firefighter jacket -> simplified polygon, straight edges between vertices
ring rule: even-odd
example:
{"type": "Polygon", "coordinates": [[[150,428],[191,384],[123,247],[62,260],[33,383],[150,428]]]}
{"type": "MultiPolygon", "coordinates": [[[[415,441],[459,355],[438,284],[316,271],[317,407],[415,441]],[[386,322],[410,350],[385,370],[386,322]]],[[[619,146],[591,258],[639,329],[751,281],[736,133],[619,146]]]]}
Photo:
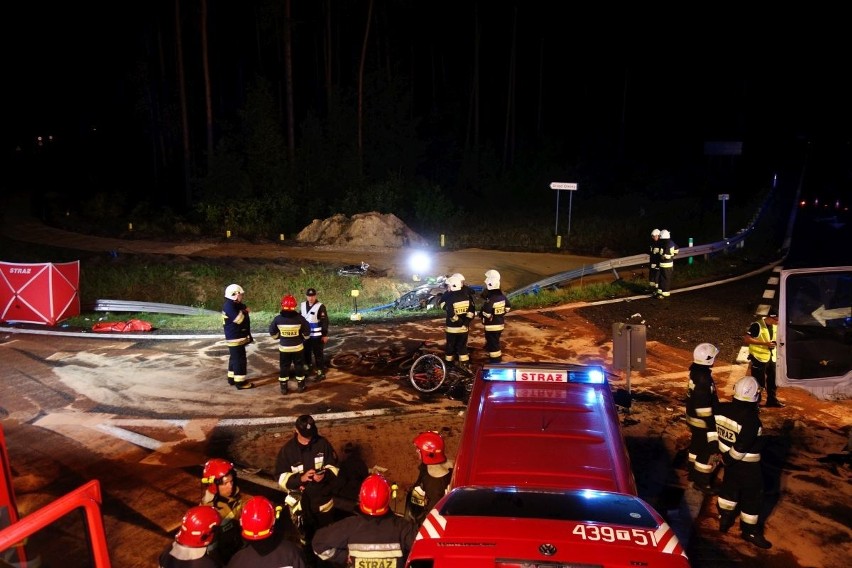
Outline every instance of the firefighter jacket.
{"type": "Polygon", "coordinates": [[[174,542],[159,556],[158,562],[159,568],[220,568],[224,565],[215,557],[207,554],[207,547],[190,547],[174,542]]]}
{"type": "Polygon", "coordinates": [[[483,293],[484,301],[481,310],[480,315],[486,331],[502,331],[504,328],[505,316],[511,309],[511,305],[508,299],[499,288],[492,290],[488,290],[483,293]]]}
{"type": "Polygon", "coordinates": [[[669,268],[673,267],[673,262],[675,257],[679,251],[678,247],[673,240],[669,239],[666,240],[660,239],[661,247],[661,254],[659,266],[662,268],[669,268]]]}
{"type": "Polygon", "coordinates": [[[651,238],[649,250],[649,260],[651,268],[656,268],[659,266],[662,256],[663,248],[663,244],[659,238],[651,238]]]}
{"type": "MultiPolygon", "coordinates": [[[[767,325],[764,317],[757,321],[752,323],[748,331],[749,335],[763,342],[769,342],[775,340],[777,333],[777,325],[767,325]]],[[[749,352],[758,362],[766,363],[771,359],[774,363],[776,360],[775,350],[765,345],[748,344],[749,352]]]]}
{"type": "Polygon", "coordinates": [[[307,301],[301,302],[301,315],[306,319],[310,326],[310,337],[322,337],[328,335],[329,321],[326,307],[322,303],[317,301],[311,306],[307,301]]]}
{"type": "Polygon", "coordinates": [[[686,410],[686,421],[691,426],[715,433],[714,412],[719,405],[719,401],[710,366],[692,363],[689,369],[689,377],[687,389],[686,410]]]}
{"type": "Polygon", "coordinates": [[[443,295],[439,307],[445,311],[446,315],[446,327],[445,331],[448,333],[467,333],[469,330],[469,325],[475,316],[475,305],[469,293],[463,289],[462,290],[450,291],[443,295]]]}
{"type": "Polygon", "coordinates": [[[375,566],[403,568],[417,533],[417,527],[413,522],[390,512],[380,516],[369,516],[359,512],[320,529],[315,533],[312,543],[313,549],[319,558],[336,564],[365,568],[375,566]]]}
{"type": "Polygon", "coordinates": [[[235,487],[234,494],[226,498],[205,490],[200,504],[213,506],[219,514],[221,520],[219,532],[213,543],[209,548],[213,550],[218,549],[221,557],[227,561],[233,554],[242,547],[242,538],[239,520],[243,507],[249,498],[240,491],[239,487],[235,487]]]}
{"type": "Polygon", "coordinates": [[[735,399],[731,401],[720,404],[715,418],[719,450],[723,455],[724,464],[731,463],[736,461],[749,462],[759,462],[761,458],[761,452],[765,444],[765,439],[762,434],[762,425],[759,418],[757,402],[746,402],[735,399]]]}
{"type": "Polygon", "coordinates": [[[283,533],[273,532],[271,536],[265,539],[254,541],[246,541],[246,546],[236,553],[226,567],[230,568],[279,568],[283,567],[306,568],[307,564],[302,550],[284,537],[283,533]]]}
{"type": "Polygon", "coordinates": [[[337,478],[339,471],[339,463],[337,455],[331,443],[325,438],[321,436],[316,436],[306,445],[301,445],[295,433],[292,438],[281,447],[276,458],[275,470],[279,485],[285,492],[294,491],[305,491],[305,484],[301,480],[301,475],[307,471],[325,469],[325,474],[322,480],[309,482],[312,499],[312,505],[322,512],[329,512],[333,506],[333,495],[337,482],[337,478]]]}
{"type": "Polygon", "coordinates": [[[226,343],[230,347],[237,347],[242,345],[246,345],[252,342],[250,324],[249,310],[245,304],[237,302],[226,297],[222,310],[223,325],[226,343]]]}
{"type": "Polygon", "coordinates": [[[273,320],[269,327],[269,332],[273,339],[279,339],[279,351],[284,352],[299,352],[304,350],[304,340],[310,336],[311,329],[309,324],[302,315],[292,310],[282,310],[273,320]]]}

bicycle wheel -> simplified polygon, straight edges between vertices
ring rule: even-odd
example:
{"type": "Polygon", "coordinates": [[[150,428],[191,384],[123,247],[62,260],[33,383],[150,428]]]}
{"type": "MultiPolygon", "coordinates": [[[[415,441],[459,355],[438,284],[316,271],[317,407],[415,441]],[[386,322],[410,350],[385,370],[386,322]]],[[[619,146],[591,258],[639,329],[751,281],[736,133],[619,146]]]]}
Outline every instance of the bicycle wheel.
{"type": "Polygon", "coordinates": [[[416,390],[426,393],[430,393],[440,388],[443,383],[446,376],[446,367],[444,362],[439,356],[431,354],[425,354],[418,358],[411,367],[409,374],[411,383],[416,390]]]}
{"type": "Polygon", "coordinates": [[[349,369],[355,366],[361,359],[361,355],[356,352],[345,352],[334,355],[330,360],[330,365],[332,368],[343,369],[349,369]]]}

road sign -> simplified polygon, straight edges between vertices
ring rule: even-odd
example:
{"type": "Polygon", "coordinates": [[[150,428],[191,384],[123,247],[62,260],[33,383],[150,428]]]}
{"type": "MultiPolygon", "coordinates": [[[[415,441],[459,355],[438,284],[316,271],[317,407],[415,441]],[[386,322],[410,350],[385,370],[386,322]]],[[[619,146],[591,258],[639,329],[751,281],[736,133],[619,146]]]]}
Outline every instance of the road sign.
{"type": "Polygon", "coordinates": [[[575,183],[553,182],[550,184],[550,188],[556,190],[577,190],[579,184],[575,183]]]}
{"type": "Polygon", "coordinates": [[[720,194],[719,193],[718,198],[720,201],[724,201],[729,199],[729,194],[720,194]]]}

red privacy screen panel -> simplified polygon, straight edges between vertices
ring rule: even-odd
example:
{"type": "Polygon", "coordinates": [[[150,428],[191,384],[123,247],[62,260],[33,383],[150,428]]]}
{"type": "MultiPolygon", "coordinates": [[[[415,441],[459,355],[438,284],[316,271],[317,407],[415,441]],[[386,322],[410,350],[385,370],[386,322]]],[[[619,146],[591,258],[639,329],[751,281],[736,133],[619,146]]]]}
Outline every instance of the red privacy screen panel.
{"type": "Polygon", "coordinates": [[[65,263],[33,263],[25,264],[0,262],[0,321],[31,323],[51,325],[80,313],[79,284],[80,266],[79,261],[65,263]]]}

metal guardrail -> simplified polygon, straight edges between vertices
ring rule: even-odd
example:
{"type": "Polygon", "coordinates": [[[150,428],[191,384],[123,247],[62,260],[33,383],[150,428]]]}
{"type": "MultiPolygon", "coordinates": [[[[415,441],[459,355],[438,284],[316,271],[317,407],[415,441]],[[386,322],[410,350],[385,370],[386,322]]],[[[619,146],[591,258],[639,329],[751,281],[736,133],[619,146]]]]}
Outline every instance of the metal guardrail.
{"type": "Polygon", "coordinates": [[[106,312],[158,313],[163,313],[181,315],[208,315],[212,316],[221,315],[217,311],[194,307],[163,303],[102,299],[98,299],[91,307],[91,311],[106,312]]]}
{"type": "MultiPolygon", "coordinates": [[[[590,265],[585,265],[579,268],[554,275],[506,294],[509,299],[526,294],[536,294],[541,290],[560,285],[587,276],[612,271],[618,279],[617,269],[640,266],[648,264],[650,260],[648,254],[640,254],[603,261],[590,265]]],[[[729,249],[743,246],[745,238],[753,232],[761,215],[766,209],[775,191],[771,191],[747,227],[739,231],[735,236],[713,243],[683,247],[679,248],[678,259],[708,255],[729,249]]]]}

